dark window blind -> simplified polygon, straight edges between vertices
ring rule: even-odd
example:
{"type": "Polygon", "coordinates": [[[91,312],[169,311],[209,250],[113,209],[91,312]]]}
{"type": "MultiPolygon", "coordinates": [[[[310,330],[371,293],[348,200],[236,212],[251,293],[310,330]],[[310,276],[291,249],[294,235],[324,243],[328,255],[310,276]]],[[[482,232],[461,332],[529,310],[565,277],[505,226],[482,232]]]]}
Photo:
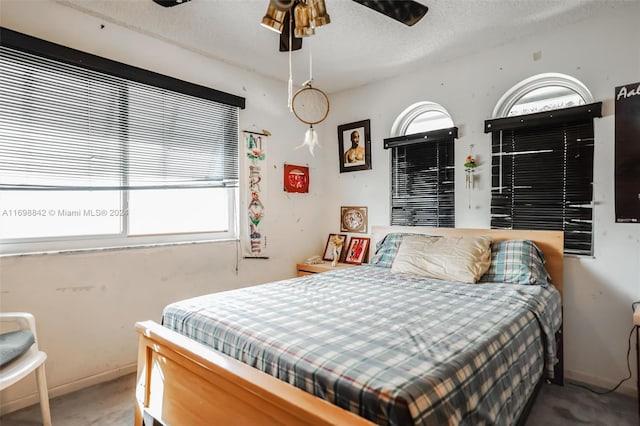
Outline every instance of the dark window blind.
{"type": "Polygon", "coordinates": [[[454,227],[455,223],[454,162],[454,138],[451,131],[445,133],[443,138],[443,131],[435,131],[385,140],[385,148],[392,149],[392,166],[391,225],[418,226],[454,227]]]}
{"type": "Polygon", "coordinates": [[[128,189],[238,186],[238,107],[161,88],[1,46],[0,51],[0,103],[2,107],[0,118],[0,189],[128,189]]]}
{"type": "Polygon", "coordinates": [[[565,253],[584,255],[592,255],[592,199],[594,134],[592,117],[579,118],[574,120],[546,125],[541,121],[537,125],[494,131],[492,135],[492,170],[491,227],[501,229],[526,229],[561,230],[565,232],[565,253]]]}

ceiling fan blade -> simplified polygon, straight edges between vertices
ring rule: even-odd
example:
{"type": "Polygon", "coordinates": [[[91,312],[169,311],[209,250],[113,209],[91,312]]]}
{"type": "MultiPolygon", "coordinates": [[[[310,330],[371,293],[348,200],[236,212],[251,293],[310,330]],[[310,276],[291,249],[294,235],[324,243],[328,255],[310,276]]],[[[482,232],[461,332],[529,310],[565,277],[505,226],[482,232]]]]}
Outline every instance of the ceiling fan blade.
{"type": "Polygon", "coordinates": [[[416,1],[373,0],[352,0],[358,3],[398,21],[407,25],[411,26],[418,22],[428,11],[428,7],[416,1]]]}
{"type": "Polygon", "coordinates": [[[185,3],[191,0],[152,0],[156,3],[162,6],[166,7],[170,7],[185,3]]]}
{"type": "MultiPolygon", "coordinates": [[[[290,28],[289,22],[290,20],[290,12],[286,12],[285,16],[283,20],[283,29],[280,35],[279,42],[279,52],[289,52],[290,29],[292,33],[295,28],[295,20],[292,20],[290,28]]],[[[300,50],[302,46],[302,38],[299,38],[292,34],[291,41],[292,41],[291,46],[292,51],[300,50]]]]}

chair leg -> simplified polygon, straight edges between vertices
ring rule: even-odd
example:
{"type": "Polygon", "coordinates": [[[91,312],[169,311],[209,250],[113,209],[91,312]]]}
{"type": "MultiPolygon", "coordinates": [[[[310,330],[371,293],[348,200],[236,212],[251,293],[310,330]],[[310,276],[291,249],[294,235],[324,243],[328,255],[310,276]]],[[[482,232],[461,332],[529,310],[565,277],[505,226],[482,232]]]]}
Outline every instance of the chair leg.
{"type": "Polygon", "coordinates": [[[43,424],[45,426],[52,426],[51,419],[48,392],[46,381],[45,371],[44,364],[40,365],[36,370],[37,385],[40,399],[40,406],[43,424]]]}

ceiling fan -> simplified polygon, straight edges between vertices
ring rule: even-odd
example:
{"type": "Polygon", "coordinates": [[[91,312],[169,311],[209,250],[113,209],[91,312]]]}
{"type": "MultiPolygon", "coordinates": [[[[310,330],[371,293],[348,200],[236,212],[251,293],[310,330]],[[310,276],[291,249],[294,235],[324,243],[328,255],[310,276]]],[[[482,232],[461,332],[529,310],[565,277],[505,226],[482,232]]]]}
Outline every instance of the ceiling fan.
{"type": "MultiPolygon", "coordinates": [[[[330,19],[323,0],[270,0],[266,13],[262,21],[262,25],[279,33],[280,33],[279,51],[287,52],[300,49],[302,45],[302,38],[314,34],[315,28],[330,23],[330,19]]],[[[418,22],[428,11],[428,7],[416,1],[402,0],[353,0],[354,2],[371,9],[406,25],[411,26],[418,22]]],[[[170,7],[185,3],[191,0],[152,0],[161,6],[170,7]]]]}

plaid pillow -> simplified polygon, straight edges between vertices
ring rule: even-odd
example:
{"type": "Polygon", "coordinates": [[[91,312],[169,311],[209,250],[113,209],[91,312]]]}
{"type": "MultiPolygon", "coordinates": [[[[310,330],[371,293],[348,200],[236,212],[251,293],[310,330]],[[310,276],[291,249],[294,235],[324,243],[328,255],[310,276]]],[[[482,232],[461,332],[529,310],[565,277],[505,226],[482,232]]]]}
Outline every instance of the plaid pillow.
{"type": "Polygon", "coordinates": [[[411,235],[423,235],[425,234],[405,233],[392,233],[388,234],[376,244],[376,250],[369,263],[371,265],[380,267],[391,268],[398,252],[401,243],[404,236],[411,235]]]}
{"type": "Polygon", "coordinates": [[[521,284],[529,285],[536,284],[544,284],[552,282],[544,265],[545,261],[542,253],[536,245],[532,241],[526,240],[508,240],[506,241],[493,241],[491,247],[491,263],[489,268],[486,273],[482,276],[479,282],[491,282],[521,284]]]}
{"type": "Polygon", "coordinates": [[[391,267],[396,256],[404,234],[400,233],[392,233],[387,235],[376,244],[376,250],[369,263],[374,266],[389,268],[391,267]]]}

